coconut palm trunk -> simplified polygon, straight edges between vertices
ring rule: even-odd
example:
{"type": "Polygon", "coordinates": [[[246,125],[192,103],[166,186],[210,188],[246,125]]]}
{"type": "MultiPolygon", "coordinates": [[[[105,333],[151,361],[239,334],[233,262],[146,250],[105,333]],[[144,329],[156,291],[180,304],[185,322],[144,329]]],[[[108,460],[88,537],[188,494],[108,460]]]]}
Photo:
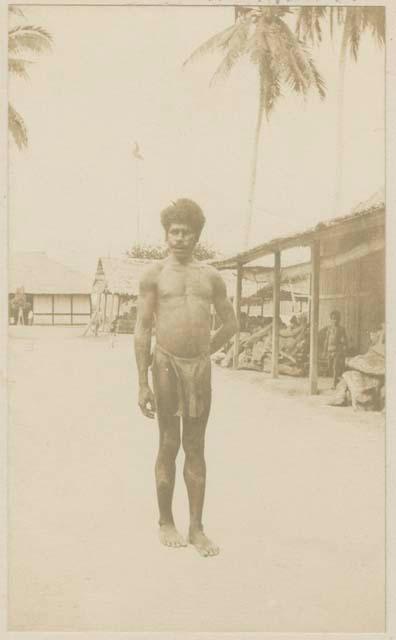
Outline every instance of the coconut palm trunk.
{"type": "Polygon", "coordinates": [[[263,74],[260,74],[260,82],[259,101],[253,146],[253,150],[248,197],[248,204],[245,224],[244,243],[244,248],[248,249],[249,245],[252,225],[256,184],[258,161],[259,144],[261,135],[264,112],[264,81],[263,74]]]}
{"type": "Polygon", "coordinates": [[[347,20],[344,26],[340,54],[338,75],[339,75],[337,103],[336,142],[336,156],[335,179],[335,187],[334,216],[338,216],[341,212],[343,183],[344,165],[344,107],[345,85],[345,75],[347,55],[348,36],[347,25],[347,20]]]}

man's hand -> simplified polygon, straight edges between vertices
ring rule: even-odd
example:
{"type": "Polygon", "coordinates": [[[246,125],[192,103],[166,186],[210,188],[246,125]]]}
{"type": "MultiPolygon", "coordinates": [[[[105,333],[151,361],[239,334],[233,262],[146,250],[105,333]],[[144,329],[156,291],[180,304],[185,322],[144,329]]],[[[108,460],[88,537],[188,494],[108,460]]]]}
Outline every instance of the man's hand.
{"type": "Polygon", "coordinates": [[[155,417],[156,408],[154,395],[152,391],[148,385],[144,385],[139,388],[138,404],[143,415],[151,419],[155,417]]]}

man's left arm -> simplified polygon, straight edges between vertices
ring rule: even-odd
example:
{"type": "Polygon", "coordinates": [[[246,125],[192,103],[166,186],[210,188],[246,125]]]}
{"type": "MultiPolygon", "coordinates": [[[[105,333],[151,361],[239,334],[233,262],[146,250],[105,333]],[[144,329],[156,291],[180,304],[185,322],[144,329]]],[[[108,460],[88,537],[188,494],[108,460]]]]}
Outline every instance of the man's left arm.
{"type": "Polygon", "coordinates": [[[222,278],[219,273],[215,270],[213,277],[214,295],[213,302],[216,313],[221,321],[221,326],[212,337],[210,345],[210,353],[212,354],[217,352],[225,344],[229,341],[238,329],[238,325],[233,307],[227,296],[226,286],[222,278]]]}

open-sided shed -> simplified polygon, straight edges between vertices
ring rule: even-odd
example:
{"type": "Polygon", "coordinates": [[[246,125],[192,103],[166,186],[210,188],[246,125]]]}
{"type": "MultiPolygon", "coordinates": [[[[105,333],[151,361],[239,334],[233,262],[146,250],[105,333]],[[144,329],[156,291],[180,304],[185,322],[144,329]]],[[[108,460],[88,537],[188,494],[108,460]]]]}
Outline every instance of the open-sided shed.
{"type": "Polygon", "coordinates": [[[104,323],[107,328],[114,319],[119,319],[120,330],[127,332],[132,332],[136,321],[137,305],[140,278],[143,272],[152,261],[148,260],[130,258],[126,257],[103,257],[99,258],[92,291],[95,307],[99,305],[104,319],[104,323]]]}
{"type": "MultiPolygon", "coordinates": [[[[310,299],[310,393],[317,393],[319,342],[319,329],[327,323],[330,310],[338,309],[347,332],[356,350],[362,352],[368,347],[368,329],[384,321],[385,313],[385,209],[384,194],[381,189],[367,201],[360,204],[347,216],[335,218],[326,222],[321,222],[311,229],[273,239],[229,258],[213,263],[218,268],[236,271],[235,309],[240,318],[242,295],[242,282],[249,270],[261,268],[249,264],[271,254],[274,256],[274,267],[262,267],[262,278],[273,286],[273,331],[272,376],[278,377],[279,326],[281,283],[295,277],[310,277],[310,299]],[[309,262],[281,268],[281,251],[297,247],[308,247],[312,256],[309,262]]],[[[239,337],[237,333],[235,340],[235,354],[239,348],[239,337]]]]}

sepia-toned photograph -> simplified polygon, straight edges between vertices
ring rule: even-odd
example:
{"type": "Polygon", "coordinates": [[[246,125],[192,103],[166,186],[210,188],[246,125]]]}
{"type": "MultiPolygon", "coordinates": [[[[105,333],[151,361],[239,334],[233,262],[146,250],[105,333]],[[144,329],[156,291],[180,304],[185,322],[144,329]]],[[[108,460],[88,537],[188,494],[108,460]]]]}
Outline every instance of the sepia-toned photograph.
{"type": "Polygon", "coordinates": [[[55,632],[386,633],[386,295],[385,73],[386,7],[378,5],[292,5],[288,3],[237,5],[37,4],[8,4],[8,236],[7,617],[8,631],[55,632]]]}

